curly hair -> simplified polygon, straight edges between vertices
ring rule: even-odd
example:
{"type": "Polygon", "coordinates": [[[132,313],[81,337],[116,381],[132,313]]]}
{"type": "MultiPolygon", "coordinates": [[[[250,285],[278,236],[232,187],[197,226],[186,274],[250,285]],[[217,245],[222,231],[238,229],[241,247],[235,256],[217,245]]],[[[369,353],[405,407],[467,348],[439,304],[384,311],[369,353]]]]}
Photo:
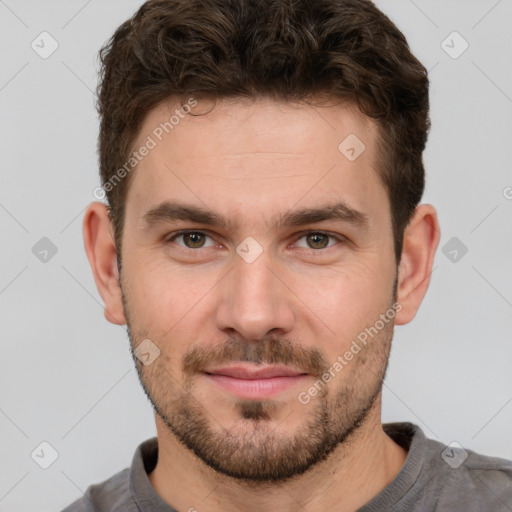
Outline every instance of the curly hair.
{"type": "Polygon", "coordinates": [[[430,128],[428,72],[411,52],[405,37],[387,16],[368,0],[149,0],[129,19],[120,26],[99,52],[101,64],[97,107],[100,118],[98,146],[101,181],[106,193],[109,214],[114,230],[119,265],[127,191],[132,173],[113,187],[104,187],[120,167],[126,162],[145,116],[156,105],[167,99],[204,98],[216,99],[269,97],[277,100],[296,101],[312,99],[322,96],[355,104],[363,114],[376,120],[378,131],[376,172],[387,190],[390,203],[396,262],[400,261],[404,232],[423,194],[425,177],[422,155],[430,128]]]}

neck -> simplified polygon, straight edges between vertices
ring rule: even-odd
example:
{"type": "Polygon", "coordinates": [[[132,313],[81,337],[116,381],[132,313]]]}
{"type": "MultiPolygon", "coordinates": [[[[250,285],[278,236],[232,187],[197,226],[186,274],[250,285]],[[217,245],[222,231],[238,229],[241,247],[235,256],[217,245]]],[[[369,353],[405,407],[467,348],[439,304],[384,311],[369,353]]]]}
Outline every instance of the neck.
{"type": "Polygon", "coordinates": [[[408,453],[383,432],[380,416],[380,397],[364,424],[322,462],[316,465],[304,474],[285,482],[275,483],[247,483],[220,474],[207,466],[185,447],[179,443],[160,418],[156,416],[157,433],[159,442],[159,453],[157,465],[149,475],[150,483],[163,500],[178,510],[209,512],[233,512],[241,510],[248,512],[268,510],[296,511],[299,504],[310,512],[324,511],[326,507],[342,512],[352,512],[367,503],[394,479],[405,462],[408,453]]]}

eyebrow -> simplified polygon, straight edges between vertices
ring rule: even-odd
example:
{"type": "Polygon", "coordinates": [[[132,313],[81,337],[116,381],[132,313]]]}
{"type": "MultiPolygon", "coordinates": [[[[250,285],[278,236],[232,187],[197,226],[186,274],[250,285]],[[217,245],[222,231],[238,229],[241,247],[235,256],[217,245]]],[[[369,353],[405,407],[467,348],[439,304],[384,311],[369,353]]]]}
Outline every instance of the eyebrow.
{"type": "MultiPolygon", "coordinates": [[[[271,227],[294,227],[326,221],[338,221],[343,222],[363,230],[367,230],[369,226],[369,220],[367,214],[353,208],[343,201],[339,201],[335,203],[322,205],[315,208],[305,208],[289,212],[273,217],[270,221],[271,227]]],[[[221,214],[209,209],[176,201],[164,201],[146,212],[141,218],[143,223],[141,227],[148,230],[159,224],[180,220],[216,227],[223,227],[229,230],[233,230],[235,223],[221,214]]]]}

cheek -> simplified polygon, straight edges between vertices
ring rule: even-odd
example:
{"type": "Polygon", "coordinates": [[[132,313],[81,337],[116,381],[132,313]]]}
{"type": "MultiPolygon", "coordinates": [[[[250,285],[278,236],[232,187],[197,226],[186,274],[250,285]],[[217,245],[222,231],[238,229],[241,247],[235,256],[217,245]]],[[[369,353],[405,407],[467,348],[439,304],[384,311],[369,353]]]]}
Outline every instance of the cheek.
{"type": "Polygon", "coordinates": [[[189,331],[196,315],[200,310],[199,304],[213,288],[218,278],[215,273],[195,270],[191,266],[187,269],[179,268],[160,258],[133,259],[126,267],[127,283],[127,292],[132,317],[137,320],[139,329],[145,329],[156,338],[163,340],[170,338],[181,339],[180,334],[185,328],[189,331]]]}
{"type": "Polygon", "coordinates": [[[306,292],[301,297],[321,321],[331,329],[330,336],[331,341],[326,348],[330,355],[344,351],[358,334],[367,327],[373,325],[380,315],[388,310],[392,301],[392,293],[393,277],[389,270],[385,270],[377,264],[371,265],[362,262],[343,269],[333,269],[316,276],[314,280],[314,286],[306,285],[308,280],[303,279],[301,289],[306,292]]]}

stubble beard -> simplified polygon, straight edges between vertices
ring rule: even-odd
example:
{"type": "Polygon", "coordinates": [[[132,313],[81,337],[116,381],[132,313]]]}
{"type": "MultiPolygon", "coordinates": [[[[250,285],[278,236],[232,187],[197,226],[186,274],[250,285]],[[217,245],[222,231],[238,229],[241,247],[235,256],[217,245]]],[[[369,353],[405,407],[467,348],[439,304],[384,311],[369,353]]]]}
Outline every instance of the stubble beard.
{"type": "Polygon", "coordinates": [[[138,331],[131,322],[126,300],[123,293],[123,301],[131,350],[141,384],[154,410],[177,440],[217,473],[256,485],[283,482],[303,474],[325,459],[340,445],[346,445],[364,425],[381,392],[387,369],[395,322],[389,322],[354,358],[344,369],[305,406],[296,399],[293,404],[277,400],[237,400],[235,406],[237,421],[229,428],[222,426],[194,395],[194,385],[198,377],[198,371],[207,362],[245,361],[254,363],[291,364],[320,376],[331,366],[318,350],[301,348],[285,339],[270,337],[258,342],[233,339],[214,347],[192,347],[183,358],[183,374],[178,378],[170,374],[169,355],[164,351],[150,366],[144,366],[134,354],[134,348],[147,336],[134,334],[138,331]],[[294,432],[280,428],[276,418],[283,414],[285,408],[304,411],[304,419],[294,432]]]}

